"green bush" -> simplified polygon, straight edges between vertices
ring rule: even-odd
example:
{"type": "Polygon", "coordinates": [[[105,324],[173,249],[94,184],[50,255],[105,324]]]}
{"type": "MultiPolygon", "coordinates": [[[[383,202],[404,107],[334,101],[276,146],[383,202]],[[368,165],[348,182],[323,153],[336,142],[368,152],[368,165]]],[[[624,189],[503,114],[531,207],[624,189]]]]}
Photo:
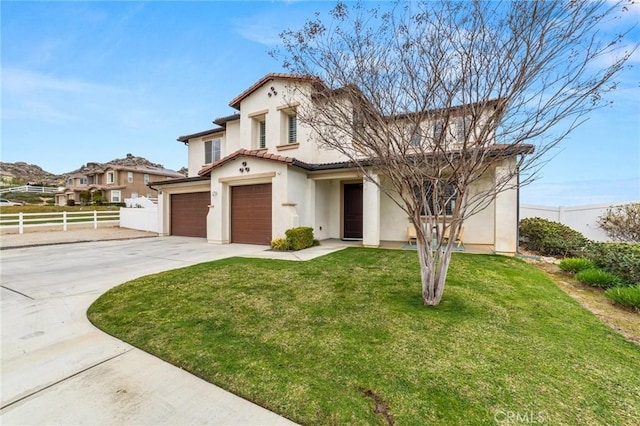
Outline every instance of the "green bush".
{"type": "Polygon", "coordinates": [[[631,287],[615,287],[610,289],[605,292],[606,297],[621,305],[631,307],[640,312],[640,286],[633,286],[631,287]]]}
{"type": "Polygon", "coordinates": [[[591,269],[595,268],[595,264],[590,260],[582,258],[567,258],[560,261],[559,266],[563,271],[572,273],[576,273],[584,270],[591,269]]]}
{"type": "Polygon", "coordinates": [[[619,277],[609,272],[598,269],[588,269],[580,272],[576,274],[576,279],[582,283],[593,287],[602,288],[611,288],[620,285],[621,281],[619,277]]]}
{"type": "Polygon", "coordinates": [[[313,228],[309,227],[299,227],[295,228],[291,228],[285,232],[287,242],[290,249],[295,250],[300,250],[314,246],[313,228]]]}
{"type": "Polygon", "coordinates": [[[526,249],[534,251],[547,256],[556,256],[563,257],[580,255],[581,250],[590,242],[581,233],[559,223],[540,218],[527,218],[520,221],[520,242],[526,249]]]}
{"type": "Polygon", "coordinates": [[[583,253],[584,257],[592,261],[595,265],[604,270],[612,273],[618,276],[628,285],[640,284],[640,244],[615,242],[599,243],[594,242],[588,245],[583,253]]]}
{"type": "Polygon", "coordinates": [[[278,238],[271,241],[271,248],[275,250],[282,251],[286,251],[290,249],[287,240],[283,238],[278,238]]]}

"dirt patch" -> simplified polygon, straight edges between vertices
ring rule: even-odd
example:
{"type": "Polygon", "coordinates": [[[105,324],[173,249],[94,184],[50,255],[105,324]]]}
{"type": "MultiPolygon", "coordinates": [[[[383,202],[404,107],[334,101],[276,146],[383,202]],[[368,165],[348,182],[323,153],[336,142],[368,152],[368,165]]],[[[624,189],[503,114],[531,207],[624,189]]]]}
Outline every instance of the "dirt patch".
{"type": "Polygon", "coordinates": [[[395,423],[393,416],[390,411],[389,404],[385,401],[376,393],[370,390],[365,390],[364,393],[365,396],[372,399],[375,405],[374,409],[374,413],[382,417],[386,422],[390,426],[394,425],[395,423]]]}
{"type": "Polygon", "coordinates": [[[604,295],[604,290],[595,288],[582,284],[576,280],[570,275],[561,270],[556,264],[543,261],[528,260],[524,259],[534,265],[546,273],[562,290],[595,315],[602,321],[631,341],[640,345],[640,313],[615,304],[604,295]]]}

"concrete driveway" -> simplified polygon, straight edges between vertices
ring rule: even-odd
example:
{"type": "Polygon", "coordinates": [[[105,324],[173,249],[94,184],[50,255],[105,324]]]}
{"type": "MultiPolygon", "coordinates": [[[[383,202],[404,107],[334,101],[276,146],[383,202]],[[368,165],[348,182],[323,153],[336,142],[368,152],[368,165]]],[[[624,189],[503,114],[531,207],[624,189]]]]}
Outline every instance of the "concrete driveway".
{"type": "Polygon", "coordinates": [[[86,318],[86,311],[92,302],[109,289],[128,280],[149,274],[231,256],[263,256],[264,246],[236,245],[215,246],[196,238],[165,237],[118,241],[106,241],[13,249],[1,251],[1,318],[2,322],[1,395],[0,423],[5,424],[225,424],[260,425],[291,424],[289,421],[227,392],[104,333],[92,326],[86,318]]]}

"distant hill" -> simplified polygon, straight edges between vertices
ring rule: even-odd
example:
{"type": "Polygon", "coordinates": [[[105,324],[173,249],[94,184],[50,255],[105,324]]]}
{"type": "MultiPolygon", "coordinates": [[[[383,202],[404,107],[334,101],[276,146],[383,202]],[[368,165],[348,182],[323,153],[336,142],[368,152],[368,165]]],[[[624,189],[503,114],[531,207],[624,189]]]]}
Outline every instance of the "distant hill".
{"type": "Polygon", "coordinates": [[[14,183],[21,184],[27,184],[49,186],[59,186],[63,184],[65,180],[64,175],[56,175],[44,170],[39,166],[22,162],[10,163],[0,162],[0,173],[5,181],[5,178],[13,178],[14,183]]]}
{"type": "MultiPolygon", "coordinates": [[[[42,169],[41,167],[23,162],[10,163],[0,162],[0,172],[3,177],[12,177],[22,183],[27,184],[50,186],[64,186],[68,176],[76,174],[83,174],[97,170],[101,170],[109,165],[130,166],[147,166],[151,167],[164,168],[161,164],[151,162],[145,158],[127,154],[126,157],[112,160],[106,163],[92,162],[88,162],[77,169],[60,175],[50,173],[42,169]]],[[[184,173],[186,169],[183,167],[179,172],[184,173]]]]}

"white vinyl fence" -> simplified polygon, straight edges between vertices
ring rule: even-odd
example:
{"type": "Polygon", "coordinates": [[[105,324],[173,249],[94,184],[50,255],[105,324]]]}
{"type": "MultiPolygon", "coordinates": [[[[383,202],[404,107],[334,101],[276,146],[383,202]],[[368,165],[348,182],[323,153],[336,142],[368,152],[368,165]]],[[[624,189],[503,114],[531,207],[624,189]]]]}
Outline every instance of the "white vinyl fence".
{"type": "Polygon", "coordinates": [[[120,227],[150,232],[158,232],[158,211],[156,201],[157,200],[144,197],[137,197],[139,198],[125,199],[126,208],[120,208],[120,227]]]}
{"type": "Polygon", "coordinates": [[[62,212],[32,213],[4,213],[0,214],[0,229],[18,228],[20,234],[24,233],[25,228],[38,227],[61,227],[63,231],[67,231],[69,226],[93,224],[93,228],[98,228],[98,224],[111,224],[118,223],[120,219],[120,215],[119,211],[82,211],[70,212],[64,211],[62,212]]]}
{"type": "Polygon", "coordinates": [[[602,216],[611,207],[628,204],[629,203],[615,203],[613,204],[604,204],[577,206],[570,207],[560,206],[558,207],[522,204],[519,211],[520,219],[538,217],[564,224],[581,233],[587,238],[596,241],[612,241],[599,226],[597,222],[598,217],[602,216]]]}
{"type": "Polygon", "coordinates": [[[23,185],[25,186],[13,187],[9,187],[0,189],[0,194],[12,193],[17,192],[43,193],[48,194],[52,194],[60,188],[54,187],[45,187],[41,186],[23,185]]]}

